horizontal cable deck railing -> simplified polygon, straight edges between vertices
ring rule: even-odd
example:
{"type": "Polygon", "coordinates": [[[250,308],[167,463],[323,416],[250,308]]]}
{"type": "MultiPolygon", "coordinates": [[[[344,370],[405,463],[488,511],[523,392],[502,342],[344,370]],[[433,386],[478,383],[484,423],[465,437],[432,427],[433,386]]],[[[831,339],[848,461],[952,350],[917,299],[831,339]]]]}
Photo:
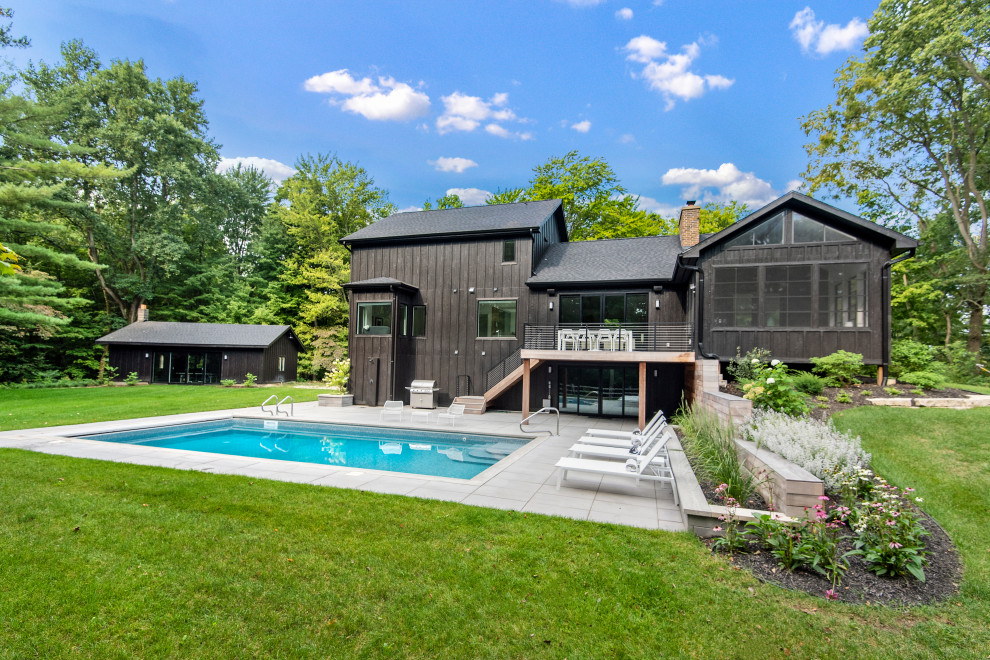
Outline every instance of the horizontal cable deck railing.
{"type": "Polygon", "coordinates": [[[680,352],[693,350],[693,326],[689,323],[629,323],[625,324],[574,324],[536,325],[526,324],[523,348],[529,350],[599,351],[680,352]]]}
{"type": "Polygon", "coordinates": [[[485,391],[491,390],[494,386],[500,382],[522,364],[520,353],[521,348],[516,350],[487,373],[485,391]]]}

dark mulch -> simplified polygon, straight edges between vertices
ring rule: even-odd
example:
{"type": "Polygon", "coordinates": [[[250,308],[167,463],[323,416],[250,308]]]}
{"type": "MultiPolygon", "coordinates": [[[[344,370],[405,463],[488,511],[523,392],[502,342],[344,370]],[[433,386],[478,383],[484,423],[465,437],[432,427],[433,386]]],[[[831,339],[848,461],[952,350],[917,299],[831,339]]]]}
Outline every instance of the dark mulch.
{"type": "MultiPolygon", "coordinates": [[[[716,495],[716,487],[718,486],[711,481],[698,477],[700,486],[710,504],[724,504],[716,495]]],[[[741,507],[751,509],[765,511],[769,510],[769,505],[759,493],[754,493],[751,497],[741,504],[741,507]]]]}
{"type": "MultiPolygon", "coordinates": [[[[842,410],[865,405],[871,405],[866,399],[871,398],[913,398],[917,399],[930,398],[965,398],[973,393],[951,388],[939,390],[926,390],[923,395],[912,394],[912,390],[918,389],[916,385],[897,383],[889,386],[891,392],[874,383],[865,383],[844,388],[825,388],[821,395],[824,401],[814,396],[809,397],[808,402],[811,417],[823,420],[842,410]],[[837,400],[844,394],[848,396],[850,402],[841,402],[837,400]],[[895,388],[899,394],[892,393],[895,388]]],[[[735,382],[729,382],[721,391],[742,397],[744,392],[735,382]]]]}
{"type": "MultiPolygon", "coordinates": [[[[867,570],[865,562],[858,556],[848,558],[850,566],[836,590],[837,599],[848,603],[912,606],[939,602],[957,593],[962,574],[959,556],[950,538],[935,521],[922,512],[921,523],[931,534],[925,537],[928,563],[924,568],[926,580],[922,582],[910,576],[897,578],[881,577],[867,570]]],[[[775,558],[770,552],[751,543],[747,553],[737,553],[726,558],[735,565],[748,569],[759,579],[788,589],[801,591],[824,598],[827,590],[831,588],[831,583],[821,575],[801,568],[791,572],[779,567],[775,558]]],[[[853,550],[851,536],[840,544],[840,553],[853,550]]]]}

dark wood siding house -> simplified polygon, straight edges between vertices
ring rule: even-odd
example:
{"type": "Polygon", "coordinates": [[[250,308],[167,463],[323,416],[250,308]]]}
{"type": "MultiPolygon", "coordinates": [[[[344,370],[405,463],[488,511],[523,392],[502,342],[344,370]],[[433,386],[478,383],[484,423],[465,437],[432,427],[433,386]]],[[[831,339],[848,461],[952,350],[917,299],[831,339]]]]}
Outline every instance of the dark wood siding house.
{"type": "Polygon", "coordinates": [[[716,235],[699,235],[700,208],[691,202],[681,211],[679,235],[569,243],[559,200],[396,214],[342,239],[352,254],[349,336],[355,403],[377,405],[389,399],[409,401],[405,387],[415,379],[436,379],[442,405],[458,395],[483,395],[494,408],[531,410],[547,403],[571,413],[645,418],[658,409],[673,413],[702,359],[727,361],[739,351],[765,346],[781,359],[797,364],[842,349],[863,353],[865,362],[883,367],[889,359],[889,263],[912,255],[916,241],[797,193],[789,193],[716,235]]]}
{"type": "MultiPolygon", "coordinates": [[[[108,345],[108,364],[117,369],[117,378],[123,378],[132,372],[137,373],[139,380],[154,383],[183,384],[214,384],[226,379],[242,382],[248,373],[255,374],[259,383],[292,382],[297,378],[297,356],[303,346],[290,326],[160,322],[140,320],[96,340],[98,344],[108,345]]],[[[146,320],[147,310],[141,309],[142,315],[146,320]]]]}

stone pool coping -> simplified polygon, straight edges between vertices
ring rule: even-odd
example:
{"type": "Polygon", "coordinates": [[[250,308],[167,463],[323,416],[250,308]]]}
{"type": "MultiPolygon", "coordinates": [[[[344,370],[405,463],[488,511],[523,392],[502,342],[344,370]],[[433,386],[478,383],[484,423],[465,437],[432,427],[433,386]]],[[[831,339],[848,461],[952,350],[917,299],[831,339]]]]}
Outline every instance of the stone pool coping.
{"type": "MultiPolygon", "coordinates": [[[[273,418],[259,415],[257,407],[1,432],[0,446],[78,457],[245,476],[451,501],[470,505],[552,515],[668,531],[686,531],[686,524],[669,488],[650,481],[635,485],[628,479],[572,473],[557,491],[555,464],[588,428],[632,430],[636,420],[597,419],[572,415],[560,415],[560,436],[550,437],[541,434],[503,460],[469,480],[255,458],[89,440],[78,435],[238,417],[273,418]]],[[[339,408],[318,407],[317,402],[297,403],[292,421],[332,422],[417,429],[450,430],[448,426],[410,421],[380,423],[380,408],[354,406],[339,408]]],[[[454,430],[505,436],[530,437],[519,430],[520,413],[491,412],[458,420],[454,430]]],[[[531,425],[533,432],[549,430],[553,423],[549,417],[539,417],[531,425]]],[[[683,474],[675,471],[678,482],[683,474]]]]}

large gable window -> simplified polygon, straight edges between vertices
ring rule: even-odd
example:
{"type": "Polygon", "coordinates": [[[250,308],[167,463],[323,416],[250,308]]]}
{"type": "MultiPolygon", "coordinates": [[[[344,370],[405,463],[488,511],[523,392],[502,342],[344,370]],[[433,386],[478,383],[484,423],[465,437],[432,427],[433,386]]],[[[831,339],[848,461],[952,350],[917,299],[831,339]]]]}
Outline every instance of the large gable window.
{"type": "Polygon", "coordinates": [[[781,212],[734,237],[725,243],[725,247],[756,246],[774,245],[783,243],[784,212],[781,212]]]}
{"type": "Polygon", "coordinates": [[[391,313],[392,305],[388,302],[382,303],[357,303],[357,310],[358,321],[357,325],[356,334],[361,335],[388,335],[391,331],[391,313]]]}
{"type": "Polygon", "coordinates": [[[818,221],[795,212],[792,216],[792,237],[793,243],[841,242],[856,240],[849,235],[836,229],[829,227],[818,221]]]}
{"type": "Polygon", "coordinates": [[[478,337],[485,338],[514,338],[516,334],[516,300],[478,300],[478,337]]]}

